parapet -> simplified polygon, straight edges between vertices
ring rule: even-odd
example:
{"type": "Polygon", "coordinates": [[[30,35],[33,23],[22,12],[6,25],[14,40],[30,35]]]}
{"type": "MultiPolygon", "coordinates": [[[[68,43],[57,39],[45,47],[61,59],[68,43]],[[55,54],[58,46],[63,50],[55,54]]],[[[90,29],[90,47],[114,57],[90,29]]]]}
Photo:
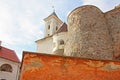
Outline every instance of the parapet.
{"type": "Polygon", "coordinates": [[[21,69],[20,80],[82,80],[80,79],[85,80],[120,80],[120,63],[119,61],[103,60],[98,60],[86,59],[70,57],[57,56],[53,55],[37,53],[27,52],[23,52],[23,57],[21,65],[21,69]]]}

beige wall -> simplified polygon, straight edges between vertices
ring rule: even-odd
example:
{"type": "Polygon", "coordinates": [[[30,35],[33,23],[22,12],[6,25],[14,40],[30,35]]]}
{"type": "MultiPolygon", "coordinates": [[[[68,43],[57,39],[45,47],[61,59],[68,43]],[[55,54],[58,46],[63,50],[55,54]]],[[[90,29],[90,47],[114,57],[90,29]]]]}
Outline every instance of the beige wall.
{"type": "Polygon", "coordinates": [[[58,33],[54,35],[51,37],[45,38],[42,40],[40,40],[36,42],[37,44],[37,52],[44,53],[52,54],[53,52],[59,49],[64,49],[64,45],[59,45],[60,42],[58,41],[63,40],[64,42],[65,43],[66,43],[67,37],[67,32],[60,32],[62,33],[58,33]]]}
{"type": "Polygon", "coordinates": [[[56,30],[57,32],[56,27],[58,27],[59,28],[61,24],[60,22],[57,22],[57,20],[53,18],[45,22],[45,29],[44,36],[47,37],[49,33],[49,35],[51,35],[55,34],[56,30]],[[50,24],[50,29],[48,29],[48,27],[50,24]]]}
{"type": "Polygon", "coordinates": [[[60,32],[62,33],[58,33],[53,36],[53,43],[55,44],[53,50],[54,51],[58,50],[59,49],[64,49],[64,45],[60,45],[60,40],[61,40],[65,41],[63,42],[66,43],[67,37],[67,32],[60,32]]]}
{"type": "Polygon", "coordinates": [[[52,52],[53,48],[53,41],[52,37],[48,37],[50,38],[45,38],[42,40],[40,40],[36,42],[37,44],[37,52],[44,53],[49,53],[50,54],[52,52]]]}
{"type": "Polygon", "coordinates": [[[13,71],[11,72],[0,71],[0,79],[13,80],[18,80],[19,74],[20,63],[17,63],[3,58],[0,58],[0,66],[4,64],[8,64],[12,66],[13,71]]]}

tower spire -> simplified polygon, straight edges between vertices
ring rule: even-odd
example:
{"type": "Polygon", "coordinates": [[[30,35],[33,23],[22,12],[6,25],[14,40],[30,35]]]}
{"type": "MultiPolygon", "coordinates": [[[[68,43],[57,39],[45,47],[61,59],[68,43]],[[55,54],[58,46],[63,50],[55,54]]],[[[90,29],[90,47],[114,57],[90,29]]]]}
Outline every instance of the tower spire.
{"type": "Polygon", "coordinates": [[[55,8],[56,7],[52,6],[53,12],[55,12],[55,8]]]}

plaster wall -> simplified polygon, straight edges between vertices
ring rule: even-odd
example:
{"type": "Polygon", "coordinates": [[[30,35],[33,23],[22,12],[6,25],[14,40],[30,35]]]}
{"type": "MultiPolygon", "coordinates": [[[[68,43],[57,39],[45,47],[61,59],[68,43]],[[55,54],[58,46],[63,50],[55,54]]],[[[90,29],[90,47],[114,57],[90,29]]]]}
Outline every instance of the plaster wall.
{"type": "Polygon", "coordinates": [[[0,79],[13,80],[18,80],[19,76],[20,63],[15,62],[2,58],[0,58],[0,66],[4,64],[8,64],[12,66],[12,72],[10,72],[0,71],[0,79]]]}
{"type": "Polygon", "coordinates": [[[65,43],[66,45],[67,37],[67,32],[60,32],[62,33],[57,33],[53,36],[53,40],[54,46],[53,51],[55,51],[59,49],[64,49],[65,43]],[[64,45],[60,45],[60,40],[63,40],[64,41],[64,45]]]}
{"type": "Polygon", "coordinates": [[[71,57],[67,57],[59,56],[44,54],[38,54],[30,52],[24,52],[23,60],[21,68],[21,71],[20,80],[120,80],[120,62],[108,60],[100,60],[86,59],[71,57]]]}
{"type": "Polygon", "coordinates": [[[37,44],[37,52],[45,53],[49,53],[48,54],[52,52],[53,50],[53,38],[51,37],[47,37],[49,38],[44,38],[44,39],[36,42],[37,44]]]}
{"type": "Polygon", "coordinates": [[[58,29],[59,29],[59,28],[61,24],[62,23],[57,22],[57,20],[53,18],[51,18],[51,19],[45,22],[45,30],[44,34],[46,38],[48,35],[48,34],[51,35],[55,34],[57,30],[58,29]],[[50,29],[48,29],[48,26],[50,26],[50,29]],[[56,28],[57,26],[57,29],[56,28]]]}

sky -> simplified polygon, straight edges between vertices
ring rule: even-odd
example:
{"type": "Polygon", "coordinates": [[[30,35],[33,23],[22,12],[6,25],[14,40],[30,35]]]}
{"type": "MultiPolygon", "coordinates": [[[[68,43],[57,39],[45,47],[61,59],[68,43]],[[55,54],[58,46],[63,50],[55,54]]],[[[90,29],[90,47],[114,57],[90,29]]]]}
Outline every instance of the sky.
{"type": "Polygon", "coordinates": [[[112,9],[114,9],[114,7],[120,4],[120,0],[0,0],[0,41],[2,41],[2,46],[6,47],[15,51],[20,60],[22,59],[22,55],[23,51],[28,51],[35,52],[36,50],[36,45],[35,41],[39,39],[43,38],[44,34],[44,28],[45,24],[43,20],[45,18],[50,15],[53,11],[52,5],[53,6],[54,6],[55,11],[57,15],[62,21],[67,23],[67,15],[73,10],[78,7],[85,5],[94,5],[101,9],[104,12],[108,11],[112,9]]]}

